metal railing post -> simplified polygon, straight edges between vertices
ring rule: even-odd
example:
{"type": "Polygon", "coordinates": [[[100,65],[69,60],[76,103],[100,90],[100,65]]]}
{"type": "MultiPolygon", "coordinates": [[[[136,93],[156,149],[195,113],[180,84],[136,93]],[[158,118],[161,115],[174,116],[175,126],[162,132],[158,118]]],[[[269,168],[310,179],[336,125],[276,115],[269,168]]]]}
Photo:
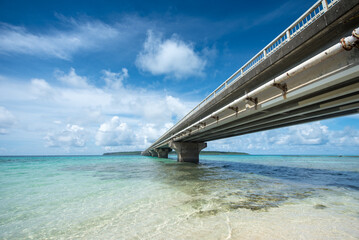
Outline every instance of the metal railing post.
{"type": "Polygon", "coordinates": [[[328,5],[327,0],[322,0],[323,11],[326,12],[328,9],[328,5]]]}
{"type": "Polygon", "coordinates": [[[288,42],[291,38],[290,33],[290,30],[287,30],[286,32],[287,40],[288,42]]]}

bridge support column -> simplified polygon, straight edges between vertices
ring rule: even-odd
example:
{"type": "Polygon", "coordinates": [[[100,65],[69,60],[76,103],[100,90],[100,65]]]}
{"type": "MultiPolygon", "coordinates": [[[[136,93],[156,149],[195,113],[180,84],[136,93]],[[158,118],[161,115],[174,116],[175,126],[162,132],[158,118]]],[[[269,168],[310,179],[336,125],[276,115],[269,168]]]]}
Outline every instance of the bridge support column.
{"type": "Polygon", "coordinates": [[[178,155],[177,160],[179,162],[185,162],[198,163],[199,161],[199,154],[201,150],[207,147],[207,143],[201,142],[170,142],[169,146],[176,151],[178,155]]]}
{"type": "Polygon", "coordinates": [[[159,158],[168,158],[168,153],[172,151],[172,149],[170,148],[159,148],[154,150],[157,152],[159,158]]]}
{"type": "Polygon", "coordinates": [[[150,150],[150,153],[152,157],[158,157],[158,155],[156,151],[154,150],[150,150]]]}
{"type": "Polygon", "coordinates": [[[143,151],[142,153],[141,151],[141,155],[144,156],[151,156],[150,152],[143,151]]]}

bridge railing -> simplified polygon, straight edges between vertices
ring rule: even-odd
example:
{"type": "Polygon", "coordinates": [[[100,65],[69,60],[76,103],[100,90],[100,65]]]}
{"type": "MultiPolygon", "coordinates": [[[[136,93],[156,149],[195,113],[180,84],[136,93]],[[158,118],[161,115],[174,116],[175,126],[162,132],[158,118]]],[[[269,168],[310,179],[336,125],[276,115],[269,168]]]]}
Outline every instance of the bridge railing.
{"type": "MultiPolygon", "coordinates": [[[[196,106],[187,114],[176,124],[166,132],[163,136],[167,135],[171,130],[183,122],[196,112],[206,104],[212,100],[220,93],[226,89],[235,82],[240,79],[254,68],[269,56],[273,54],[306,28],[338,2],[341,0],[319,0],[309,9],[300,17],[292,24],[252,58],[227,79],[218,87],[196,106]]],[[[156,143],[152,144],[155,145],[156,143]]]]}

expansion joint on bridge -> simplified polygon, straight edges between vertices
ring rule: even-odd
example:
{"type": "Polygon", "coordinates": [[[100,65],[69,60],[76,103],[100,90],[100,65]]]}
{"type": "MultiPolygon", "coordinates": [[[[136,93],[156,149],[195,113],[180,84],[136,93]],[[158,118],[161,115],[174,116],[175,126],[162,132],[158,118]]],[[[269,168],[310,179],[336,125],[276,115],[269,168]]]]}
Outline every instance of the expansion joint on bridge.
{"type": "Polygon", "coordinates": [[[278,88],[278,89],[282,90],[283,98],[286,99],[286,95],[288,90],[287,84],[285,83],[273,83],[273,86],[278,88]]]}

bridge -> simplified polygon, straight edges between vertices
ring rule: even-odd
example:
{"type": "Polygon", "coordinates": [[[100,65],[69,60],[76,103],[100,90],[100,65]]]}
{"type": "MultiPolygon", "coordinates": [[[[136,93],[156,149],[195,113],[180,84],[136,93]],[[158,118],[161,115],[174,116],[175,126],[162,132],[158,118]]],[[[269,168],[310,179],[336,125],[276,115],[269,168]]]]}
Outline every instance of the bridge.
{"type": "Polygon", "coordinates": [[[174,149],[178,156],[178,161],[198,163],[200,151],[206,147],[209,141],[261,131],[351,114],[359,113],[359,5],[357,0],[320,0],[250,60],[224,82],[176,124],[152,144],[149,148],[142,152],[142,155],[164,158],[168,158],[168,153],[174,149]]]}

